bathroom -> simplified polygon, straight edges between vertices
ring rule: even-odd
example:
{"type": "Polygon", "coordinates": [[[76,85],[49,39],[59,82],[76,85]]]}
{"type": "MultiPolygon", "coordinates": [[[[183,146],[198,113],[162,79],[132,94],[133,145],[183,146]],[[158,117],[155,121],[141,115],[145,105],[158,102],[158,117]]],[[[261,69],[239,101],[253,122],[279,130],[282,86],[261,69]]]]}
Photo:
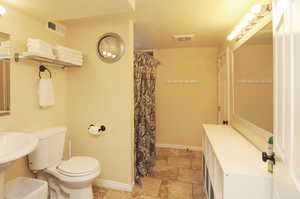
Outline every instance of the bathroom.
{"type": "MultiPolygon", "coordinates": [[[[300,160],[295,154],[300,150],[297,144],[299,127],[296,119],[299,114],[299,71],[296,67],[300,60],[296,54],[300,45],[299,32],[300,2],[293,0],[246,0],[242,1],[226,0],[200,1],[192,0],[188,3],[181,1],[114,0],[108,1],[49,1],[0,0],[1,80],[0,97],[0,198],[14,199],[19,197],[7,197],[7,184],[21,177],[45,182],[47,198],[94,199],[128,198],[145,199],[162,198],[177,199],[216,198],[295,199],[300,197],[300,160]],[[52,152],[61,148],[63,162],[78,156],[90,157],[77,164],[86,167],[89,161],[98,166],[87,189],[82,191],[82,197],[75,189],[63,190],[63,185],[55,175],[42,169],[37,174],[29,164],[42,139],[36,134],[57,126],[65,139],[59,137],[50,148],[52,152]],[[147,138],[148,145],[138,141],[137,114],[135,96],[138,92],[134,70],[140,65],[136,61],[139,56],[153,63],[152,94],[152,121],[154,136],[147,138]],[[73,65],[56,59],[37,60],[36,56],[20,55],[28,50],[28,42],[41,42],[57,46],[62,46],[77,52],[83,60],[73,65]],[[13,140],[9,148],[4,138],[15,132],[35,138],[35,146],[26,153],[8,161],[7,149],[13,150],[13,143],[22,143],[22,139],[13,140]],[[136,173],[138,143],[155,155],[151,166],[146,165],[146,177],[136,173]],[[118,44],[119,55],[112,60],[106,59],[101,49],[103,36],[111,36],[118,44]],[[49,106],[41,105],[40,86],[44,80],[49,80],[53,96],[49,106]],[[226,165],[240,171],[253,172],[249,178],[239,173],[226,181],[226,165]],[[262,152],[267,152],[269,136],[274,136],[274,152],[265,154],[266,162],[262,162],[262,152]],[[261,41],[265,47],[262,51],[247,49],[246,44],[257,45],[261,41]],[[5,43],[9,46],[9,58],[2,55],[5,50],[5,43]],[[56,179],[54,189],[49,179],[56,179]],[[245,15],[249,24],[242,23],[245,15]],[[255,60],[250,55],[262,56],[255,60]],[[243,59],[242,50],[247,52],[243,59]],[[219,134],[214,137],[216,130],[219,134]],[[254,189],[256,194],[251,195],[254,189]]],[[[23,193],[20,188],[14,188],[12,192],[23,193]]]]}

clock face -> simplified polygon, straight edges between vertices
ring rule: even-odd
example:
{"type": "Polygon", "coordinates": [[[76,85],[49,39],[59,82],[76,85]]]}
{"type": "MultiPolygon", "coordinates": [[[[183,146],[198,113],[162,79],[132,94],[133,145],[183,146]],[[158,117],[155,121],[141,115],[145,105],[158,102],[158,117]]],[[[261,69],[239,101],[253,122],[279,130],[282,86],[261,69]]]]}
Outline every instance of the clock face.
{"type": "Polygon", "coordinates": [[[107,63],[113,63],[117,61],[121,58],[124,53],[124,43],[122,39],[118,34],[113,33],[110,33],[103,35],[100,39],[97,46],[97,51],[99,56],[101,60],[107,63]]]}

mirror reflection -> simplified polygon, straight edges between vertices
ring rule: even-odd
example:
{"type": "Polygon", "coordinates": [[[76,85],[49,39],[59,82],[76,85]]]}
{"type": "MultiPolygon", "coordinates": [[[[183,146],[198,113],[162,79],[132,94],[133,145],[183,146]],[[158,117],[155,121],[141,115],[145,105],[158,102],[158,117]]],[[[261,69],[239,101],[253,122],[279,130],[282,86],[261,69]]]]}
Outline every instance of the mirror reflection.
{"type": "Polygon", "coordinates": [[[9,59],[10,57],[11,43],[9,35],[4,33],[0,33],[0,116],[7,115],[9,114],[10,108],[10,64],[9,59]]]}
{"type": "Polygon", "coordinates": [[[234,111],[237,116],[271,133],[273,132],[273,49],[272,28],[272,24],[270,23],[263,28],[234,52],[234,111]]]}

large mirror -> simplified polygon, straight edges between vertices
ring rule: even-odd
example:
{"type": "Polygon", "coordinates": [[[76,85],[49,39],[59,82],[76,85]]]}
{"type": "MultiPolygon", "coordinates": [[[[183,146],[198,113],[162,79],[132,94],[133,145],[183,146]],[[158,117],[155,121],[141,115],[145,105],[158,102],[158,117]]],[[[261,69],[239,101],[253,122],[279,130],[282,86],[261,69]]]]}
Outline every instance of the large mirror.
{"type": "Polygon", "coordinates": [[[10,113],[10,60],[11,46],[10,37],[8,34],[2,33],[0,31],[0,116],[7,115],[10,113]]]}
{"type": "Polygon", "coordinates": [[[234,80],[234,115],[246,123],[250,126],[255,127],[258,132],[261,132],[268,136],[273,132],[273,50],[272,27],[272,22],[266,25],[259,31],[242,45],[234,51],[234,70],[233,68],[234,80]]]}

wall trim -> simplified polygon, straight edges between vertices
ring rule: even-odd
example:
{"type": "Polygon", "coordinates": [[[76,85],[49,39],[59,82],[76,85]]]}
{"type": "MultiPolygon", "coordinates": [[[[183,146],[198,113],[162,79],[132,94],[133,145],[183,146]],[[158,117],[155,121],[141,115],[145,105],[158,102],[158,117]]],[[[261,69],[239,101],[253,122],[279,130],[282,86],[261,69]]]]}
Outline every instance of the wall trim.
{"type": "Polygon", "coordinates": [[[180,149],[186,150],[197,151],[202,151],[202,147],[192,146],[181,145],[171,144],[164,144],[158,143],[157,142],[156,147],[165,148],[180,149]]]}
{"type": "Polygon", "coordinates": [[[127,184],[115,181],[109,180],[98,178],[94,181],[94,183],[93,184],[97,186],[111,189],[123,191],[132,192],[133,190],[134,184],[127,184]]]}
{"type": "Polygon", "coordinates": [[[263,138],[268,140],[271,136],[273,136],[272,132],[270,132],[256,125],[248,120],[247,120],[236,114],[233,115],[233,116],[236,121],[241,123],[242,124],[250,130],[251,130],[258,136],[263,137],[263,138]]]}

